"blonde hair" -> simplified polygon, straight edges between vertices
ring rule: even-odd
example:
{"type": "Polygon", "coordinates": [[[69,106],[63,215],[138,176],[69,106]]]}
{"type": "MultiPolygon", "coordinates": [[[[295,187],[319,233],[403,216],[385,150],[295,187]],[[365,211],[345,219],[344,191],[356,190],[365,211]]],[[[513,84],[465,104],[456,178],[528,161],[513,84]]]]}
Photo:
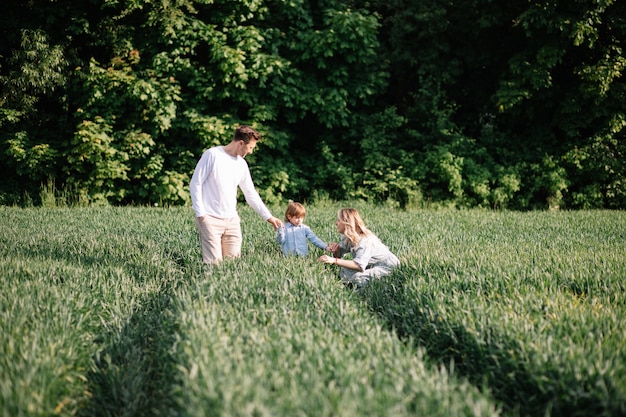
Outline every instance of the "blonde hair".
{"type": "Polygon", "coordinates": [[[295,202],[289,202],[285,214],[285,220],[288,221],[288,217],[290,216],[298,218],[303,217],[305,217],[306,213],[306,209],[305,208],[301,203],[295,202]]]}
{"type": "Polygon", "coordinates": [[[352,208],[343,208],[338,211],[337,216],[338,221],[345,225],[344,233],[345,239],[352,247],[357,245],[363,237],[369,236],[373,236],[373,234],[365,225],[360,215],[356,209],[352,208]]]}

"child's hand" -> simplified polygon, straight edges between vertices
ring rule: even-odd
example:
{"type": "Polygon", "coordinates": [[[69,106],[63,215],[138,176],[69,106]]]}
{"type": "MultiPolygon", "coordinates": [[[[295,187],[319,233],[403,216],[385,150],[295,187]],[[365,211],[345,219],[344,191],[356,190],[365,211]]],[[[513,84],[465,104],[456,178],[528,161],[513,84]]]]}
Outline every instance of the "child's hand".
{"type": "Polygon", "coordinates": [[[339,247],[338,243],[334,242],[330,242],[326,249],[326,250],[333,253],[337,251],[339,248],[339,247]]]}

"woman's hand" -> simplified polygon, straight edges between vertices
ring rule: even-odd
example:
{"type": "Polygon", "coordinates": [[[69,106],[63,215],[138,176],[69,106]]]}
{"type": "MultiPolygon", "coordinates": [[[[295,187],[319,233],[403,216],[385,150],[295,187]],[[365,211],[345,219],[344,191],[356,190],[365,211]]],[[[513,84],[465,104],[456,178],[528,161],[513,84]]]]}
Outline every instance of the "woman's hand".
{"type": "Polygon", "coordinates": [[[336,258],[328,255],[322,255],[318,258],[318,262],[322,262],[328,264],[332,264],[336,263],[336,258]]]}

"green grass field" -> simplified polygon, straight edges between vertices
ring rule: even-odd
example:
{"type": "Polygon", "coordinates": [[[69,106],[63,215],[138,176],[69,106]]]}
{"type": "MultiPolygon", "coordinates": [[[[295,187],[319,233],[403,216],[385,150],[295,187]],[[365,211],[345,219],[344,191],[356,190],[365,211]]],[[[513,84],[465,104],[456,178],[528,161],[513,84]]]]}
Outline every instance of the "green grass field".
{"type": "MultiPolygon", "coordinates": [[[[192,212],[189,208],[0,208],[0,335],[0,416],[448,416],[626,416],[626,212],[600,211],[563,212],[401,211],[359,203],[365,221],[399,257],[404,265],[391,276],[373,283],[361,295],[341,285],[334,266],[316,263],[317,247],[307,259],[283,259],[271,228],[246,206],[240,206],[244,234],[243,257],[211,268],[202,266],[192,212]]],[[[338,240],[334,223],[338,205],[328,203],[309,207],[306,222],[323,240],[338,240]]],[[[282,217],[283,207],[273,211],[282,217]]]]}

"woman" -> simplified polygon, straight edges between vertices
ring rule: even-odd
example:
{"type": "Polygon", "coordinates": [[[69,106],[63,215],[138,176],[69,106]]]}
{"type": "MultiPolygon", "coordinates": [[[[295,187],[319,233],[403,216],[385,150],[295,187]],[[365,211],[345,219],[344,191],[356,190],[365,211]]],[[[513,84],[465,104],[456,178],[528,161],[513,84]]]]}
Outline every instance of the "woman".
{"type": "Polygon", "coordinates": [[[377,278],[390,274],[392,270],[400,264],[399,260],[379,238],[367,228],[357,210],[353,208],[343,208],[338,211],[336,224],[338,232],[342,235],[342,239],[339,243],[333,242],[329,244],[328,248],[335,256],[323,255],[318,258],[319,262],[341,266],[339,276],[345,284],[351,284],[361,289],[369,283],[370,279],[377,278]],[[349,252],[352,254],[352,259],[343,259],[343,255],[349,252]]]}

